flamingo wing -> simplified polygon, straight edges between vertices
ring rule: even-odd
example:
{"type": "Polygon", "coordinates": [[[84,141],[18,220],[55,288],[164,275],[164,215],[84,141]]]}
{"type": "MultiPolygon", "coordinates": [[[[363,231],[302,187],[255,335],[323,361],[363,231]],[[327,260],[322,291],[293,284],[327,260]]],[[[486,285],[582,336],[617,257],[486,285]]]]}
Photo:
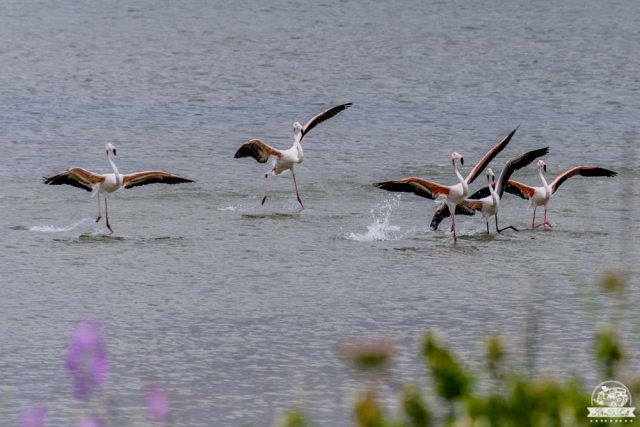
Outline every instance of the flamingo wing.
{"type": "Polygon", "coordinates": [[[523,199],[531,199],[535,192],[535,188],[519,182],[513,180],[509,180],[506,185],[504,190],[508,193],[515,195],[523,199]]]}
{"type": "Polygon", "coordinates": [[[533,150],[511,158],[505,164],[497,181],[496,188],[497,195],[501,198],[504,193],[506,185],[514,171],[518,170],[528,165],[537,158],[549,153],[549,147],[544,147],[544,148],[533,150]]]}
{"type": "Polygon", "coordinates": [[[352,103],[347,103],[345,104],[339,105],[329,109],[315,116],[304,124],[301,131],[300,142],[307,133],[317,125],[333,117],[342,111],[352,106],[352,103]]]}
{"type": "MultiPolygon", "coordinates": [[[[513,180],[509,180],[506,185],[504,191],[511,194],[515,195],[523,199],[528,199],[533,196],[535,190],[534,188],[513,180]]],[[[488,185],[473,193],[468,199],[473,200],[478,200],[490,196],[490,191],[488,185]]],[[[496,182],[490,184],[495,188],[496,182]]]]}
{"type": "Polygon", "coordinates": [[[266,163],[271,155],[279,158],[283,155],[281,152],[258,139],[252,139],[241,146],[235,154],[234,158],[252,157],[260,163],[266,163]]]}
{"type": "Polygon", "coordinates": [[[479,160],[474,167],[469,173],[465,181],[469,184],[473,182],[482,172],[488,165],[507,145],[519,127],[518,126],[497,144],[491,149],[479,160]]]}
{"type": "Polygon", "coordinates": [[[441,195],[445,196],[449,194],[449,187],[418,178],[414,177],[409,177],[400,180],[383,182],[374,184],[377,187],[388,191],[399,192],[406,192],[413,193],[421,197],[431,199],[435,199],[441,195]]]}
{"type": "Polygon", "coordinates": [[[193,180],[188,179],[162,171],[156,170],[140,172],[124,175],[123,180],[123,188],[131,188],[144,185],[156,183],[171,184],[194,182],[193,180]]]}
{"type": "MultiPolygon", "coordinates": [[[[487,197],[491,195],[488,184],[471,195],[467,197],[467,199],[472,200],[478,200],[487,197]]],[[[496,182],[491,183],[495,190],[496,182]]]]}
{"type": "Polygon", "coordinates": [[[553,194],[561,184],[571,177],[578,175],[588,177],[604,176],[605,177],[614,177],[618,173],[604,168],[593,166],[576,166],[564,172],[557,176],[551,184],[553,194]]]}
{"type": "MultiPolygon", "coordinates": [[[[441,222],[446,218],[450,216],[450,211],[446,203],[443,202],[439,205],[434,214],[431,222],[430,227],[432,230],[436,230],[441,222]]],[[[475,215],[475,210],[468,207],[463,203],[456,205],[455,215],[466,215],[471,216],[475,215]]]]}
{"type": "Polygon", "coordinates": [[[64,172],[51,177],[43,177],[43,183],[50,185],[59,185],[66,184],[89,191],[92,191],[94,186],[104,181],[105,179],[104,175],[99,175],[79,167],[73,167],[64,172]]]}
{"type": "MultiPolygon", "coordinates": [[[[471,211],[481,211],[483,206],[482,202],[478,200],[470,200],[466,199],[459,205],[457,206],[463,206],[464,209],[471,211]]],[[[456,211],[457,213],[457,208],[456,211]]]]}

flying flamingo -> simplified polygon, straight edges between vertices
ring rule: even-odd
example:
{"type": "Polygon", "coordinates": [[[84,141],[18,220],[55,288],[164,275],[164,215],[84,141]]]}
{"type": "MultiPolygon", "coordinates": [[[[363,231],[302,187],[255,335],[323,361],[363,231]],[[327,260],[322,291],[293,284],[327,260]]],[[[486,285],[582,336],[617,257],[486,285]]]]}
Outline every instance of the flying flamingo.
{"type": "Polygon", "coordinates": [[[455,164],[455,160],[459,160],[461,165],[463,165],[463,158],[459,153],[455,152],[451,155],[452,166],[459,181],[459,183],[452,186],[448,186],[432,182],[415,177],[408,177],[400,180],[384,182],[375,184],[376,187],[384,189],[388,191],[403,192],[410,192],[422,197],[430,199],[435,199],[441,196],[445,196],[445,201],[440,205],[447,208],[451,212],[455,213],[451,215],[452,221],[451,232],[452,230],[454,238],[454,244],[458,242],[455,227],[455,214],[458,214],[462,211],[467,211],[466,214],[473,215],[474,212],[459,206],[468,194],[468,185],[483,171],[493,158],[505,148],[518,128],[516,128],[484,155],[466,177],[466,179],[462,177],[455,164]]]}
{"type": "Polygon", "coordinates": [[[543,175],[543,169],[546,173],[546,163],[540,159],[537,163],[538,171],[544,187],[532,187],[522,183],[511,180],[507,182],[511,185],[506,186],[506,191],[516,195],[524,199],[529,199],[529,207],[534,207],[532,223],[532,228],[538,228],[542,226],[552,226],[547,219],[547,206],[552,196],[563,182],[572,177],[578,175],[588,177],[613,177],[617,175],[617,172],[595,166],[577,166],[569,169],[558,175],[549,186],[543,175]],[[537,207],[544,205],[544,221],[535,226],[535,217],[537,207]]]}
{"type": "Polygon", "coordinates": [[[293,124],[294,140],[293,146],[286,150],[279,150],[272,147],[258,139],[252,139],[242,145],[235,154],[234,158],[252,157],[260,163],[266,163],[271,155],[274,157],[273,168],[264,175],[264,186],[265,190],[261,205],[265,203],[267,196],[267,181],[269,174],[279,175],[287,170],[291,171],[296,192],[297,199],[303,210],[304,206],[299,195],[294,169],[294,165],[303,162],[304,158],[303,150],[300,142],[305,135],[318,124],[333,117],[342,111],[352,106],[352,103],[346,103],[327,110],[315,116],[305,123],[303,127],[298,121],[293,124]]]}
{"type": "MultiPolygon", "coordinates": [[[[501,172],[497,182],[492,182],[495,178],[491,168],[487,168],[487,177],[488,185],[479,190],[459,205],[464,207],[465,211],[480,211],[483,217],[486,221],[487,231],[489,235],[489,220],[491,216],[495,216],[496,230],[499,233],[509,228],[515,231],[519,231],[516,227],[510,226],[500,229],[498,225],[498,219],[497,215],[502,197],[507,186],[511,175],[516,171],[528,165],[539,157],[548,154],[549,147],[539,149],[530,151],[514,157],[507,161],[501,172]]],[[[438,222],[447,217],[441,215],[438,222]]],[[[449,212],[446,212],[447,216],[449,212]]]]}
{"type": "Polygon", "coordinates": [[[43,183],[51,185],[59,185],[66,184],[92,192],[91,197],[98,195],[98,215],[96,223],[101,219],[100,196],[101,192],[104,196],[106,223],[107,228],[113,233],[113,231],[109,223],[107,201],[107,195],[114,192],[122,187],[126,189],[154,183],[175,184],[193,182],[192,180],[157,170],[140,172],[124,175],[120,174],[116,166],[110,156],[110,152],[116,155],[116,149],[112,144],[108,143],[105,147],[108,160],[113,170],[113,173],[105,174],[97,174],[76,166],[66,171],[51,177],[43,177],[43,183]]]}

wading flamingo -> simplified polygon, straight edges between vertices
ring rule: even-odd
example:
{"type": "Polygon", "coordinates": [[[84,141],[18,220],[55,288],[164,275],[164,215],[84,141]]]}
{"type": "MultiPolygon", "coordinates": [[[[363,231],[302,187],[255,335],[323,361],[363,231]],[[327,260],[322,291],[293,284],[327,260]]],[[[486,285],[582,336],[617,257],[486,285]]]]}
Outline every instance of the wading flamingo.
{"type": "MultiPolygon", "coordinates": [[[[498,223],[498,219],[497,215],[503,194],[508,185],[510,176],[516,171],[532,163],[535,159],[544,155],[548,154],[549,147],[539,149],[530,151],[514,157],[508,160],[503,168],[497,181],[494,184],[494,175],[491,168],[487,168],[487,175],[488,185],[479,190],[459,205],[465,207],[465,214],[468,211],[474,212],[479,210],[486,221],[487,229],[487,234],[489,234],[489,220],[491,216],[495,216],[496,230],[499,233],[510,228],[515,231],[519,231],[516,227],[510,226],[500,229],[498,223]]],[[[446,217],[442,215],[438,217],[440,221],[446,217]]]]}
{"type": "Polygon", "coordinates": [[[113,145],[109,143],[105,147],[108,160],[113,170],[113,173],[105,174],[97,174],[76,166],[66,171],[51,177],[43,177],[43,183],[51,185],[59,185],[66,184],[92,192],[92,197],[97,195],[98,203],[98,215],[96,222],[101,219],[100,196],[101,192],[104,196],[106,225],[112,234],[113,232],[108,219],[107,195],[121,188],[128,188],[155,183],[174,184],[193,182],[192,180],[188,179],[162,171],[156,170],[140,172],[124,175],[120,174],[116,166],[110,156],[110,152],[116,155],[116,149],[113,145]]]}
{"type": "MultiPolygon", "coordinates": [[[[461,165],[463,165],[463,157],[455,151],[452,155],[451,159],[454,171],[460,183],[451,186],[447,186],[425,180],[415,177],[410,177],[399,180],[379,183],[375,184],[376,187],[384,189],[388,191],[405,192],[410,192],[422,197],[430,199],[435,199],[440,196],[444,196],[445,200],[438,209],[440,209],[444,206],[448,211],[456,214],[463,213],[473,216],[474,212],[457,205],[465,199],[468,194],[468,184],[474,181],[486,167],[494,157],[498,154],[506,147],[518,128],[517,127],[511,133],[504,138],[483,156],[467,176],[466,179],[462,177],[455,164],[455,160],[460,160],[461,165]]],[[[452,221],[451,231],[453,232],[454,240],[454,244],[458,242],[455,227],[455,215],[451,215],[452,221]]]]}
{"type": "Polygon", "coordinates": [[[269,174],[279,175],[287,170],[291,171],[295,188],[297,199],[303,209],[305,209],[300,197],[295,176],[294,165],[302,163],[304,159],[303,151],[300,142],[305,135],[318,124],[333,117],[342,111],[352,106],[352,103],[346,103],[327,110],[315,116],[303,125],[298,122],[293,123],[294,141],[293,146],[286,150],[279,150],[272,147],[258,139],[252,139],[242,145],[235,154],[234,158],[252,157],[260,163],[266,163],[271,155],[274,157],[273,168],[264,175],[264,186],[265,190],[261,205],[265,203],[267,196],[267,181],[269,174]]]}
{"type": "Polygon", "coordinates": [[[547,220],[547,206],[552,196],[564,181],[574,176],[597,177],[615,177],[618,173],[607,169],[595,166],[577,166],[569,169],[558,175],[550,185],[546,181],[543,174],[543,169],[546,173],[546,163],[541,160],[537,162],[538,172],[543,184],[543,187],[532,187],[516,181],[510,180],[509,185],[505,188],[507,192],[518,196],[524,199],[529,199],[529,207],[534,207],[532,223],[532,228],[537,228],[543,226],[553,227],[547,220]],[[536,226],[535,224],[536,209],[540,206],[544,206],[544,221],[536,226]]]}

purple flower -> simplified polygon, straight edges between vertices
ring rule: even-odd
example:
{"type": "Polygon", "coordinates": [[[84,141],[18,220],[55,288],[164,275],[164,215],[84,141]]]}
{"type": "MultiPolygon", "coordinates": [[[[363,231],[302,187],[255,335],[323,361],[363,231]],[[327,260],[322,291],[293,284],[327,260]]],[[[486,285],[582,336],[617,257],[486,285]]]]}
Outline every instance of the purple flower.
{"type": "Polygon", "coordinates": [[[147,398],[148,408],[150,416],[153,420],[160,421],[164,421],[168,413],[168,407],[166,395],[165,391],[161,387],[156,384],[149,384],[147,387],[147,398]]]}
{"type": "Polygon", "coordinates": [[[78,326],[73,334],[72,341],[66,359],[66,366],[73,379],[75,397],[80,400],[88,400],[100,387],[106,380],[108,373],[108,362],[105,343],[101,335],[99,327],[96,323],[89,321],[82,321],[78,326]]]}
{"type": "Polygon", "coordinates": [[[22,427],[45,427],[45,409],[39,406],[35,406],[23,414],[22,419],[22,427]]]}
{"type": "Polygon", "coordinates": [[[101,419],[93,417],[86,419],[77,424],[77,427],[104,427],[104,423],[101,419]]]}

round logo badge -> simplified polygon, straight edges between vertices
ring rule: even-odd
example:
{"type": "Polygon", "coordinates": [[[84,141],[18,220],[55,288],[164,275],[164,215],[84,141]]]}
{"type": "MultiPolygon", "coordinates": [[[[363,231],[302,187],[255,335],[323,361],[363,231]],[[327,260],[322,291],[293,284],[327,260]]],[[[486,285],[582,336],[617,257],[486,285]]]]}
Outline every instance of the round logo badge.
{"type": "Polygon", "coordinates": [[[594,407],[589,407],[589,417],[608,418],[617,418],[636,417],[633,413],[631,394],[625,385],[616,381],[607,381],[598,385],[594,390],[591,396],[591,403],[594,407]]]}
{"type": "Polygon", "coordinates": [[[616,381],[606,381],[597,386],[592,393],[591,400],[592,405],[597,406],[618,407],[622,407],[628,404],[631,405],[631,395],[625,385],[616,381]]]}

